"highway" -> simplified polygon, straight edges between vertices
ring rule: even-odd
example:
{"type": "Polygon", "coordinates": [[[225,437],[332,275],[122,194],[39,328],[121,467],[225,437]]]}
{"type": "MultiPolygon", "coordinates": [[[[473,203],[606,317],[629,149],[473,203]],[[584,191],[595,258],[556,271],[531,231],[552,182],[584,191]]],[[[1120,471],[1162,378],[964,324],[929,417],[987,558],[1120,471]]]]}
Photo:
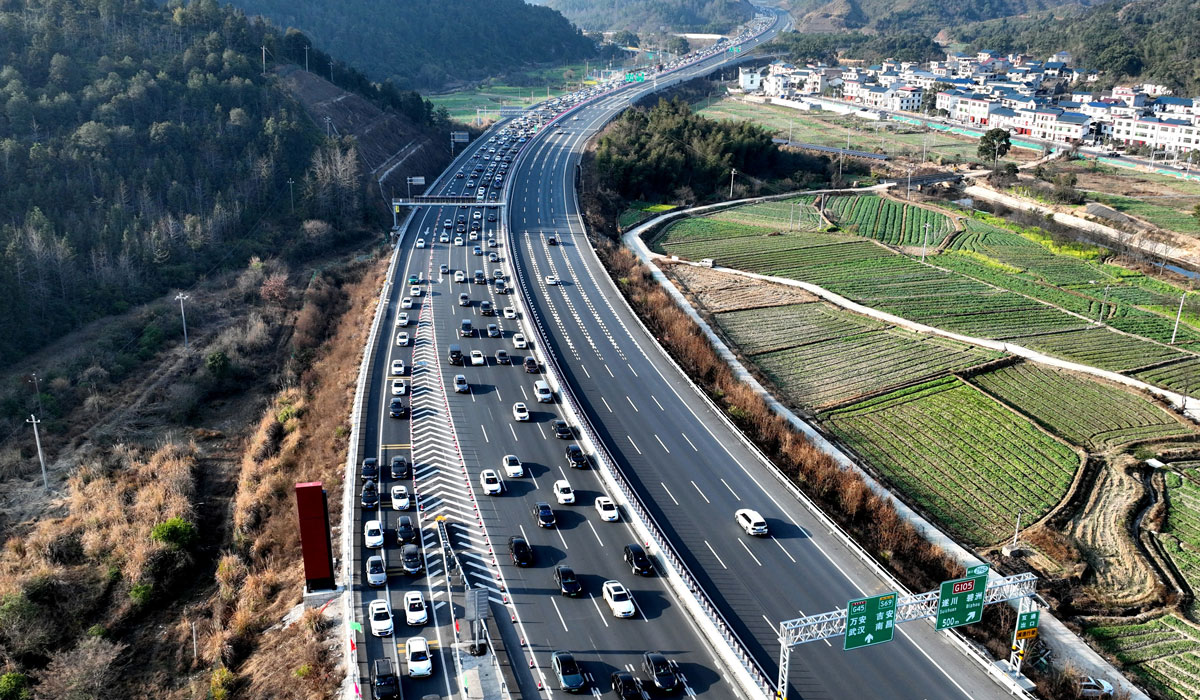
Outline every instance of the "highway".
{"type": "MultiPolygon", "coordinates": [[[[365,456],[379,455],[380,507],[355,510],[356,581],[367,642],[360,651],[368,660],[390,658],[396,671],[406,673],[403,644],[410,635],[422,634],[433,644],[433,677],[403,680],[405,697],[454,696],[453,623],[447,607],[433,519],[443,516],[472,586],[486,587],[516,671],[520,698],[558,693],[548,662],[553,650],[573,651],[596,694],[609,692],[608,675],[615,670],[636,671],[642,651],[658,649],[677,662],[685,694],[716,698],[737,697],[736,689],[660,576],[635,576],[621,557],[623,546],[637,539],[626,522],[602,522],[592,503],[606,492],[594,468],[571,469],[563,452],[575,439],[555,439],[549,422],[565,416],[561,397],[538,404],[532,383],[544,375],[525,372],[520,363],[531,351],[515,347],[513,334],[537,338],[529,318],[482,315],[482,306],[524,308],[494,284],[473,284],[474,271],[500,270],[510,284],[523,278],[533,292],[525,302],[549,332],[550,348],[590,421],[653,515],[769,677],[774,678],[779,620],[841,607],[849,597],[884,591],[883,584],[779,485],[766,466],[681,375],[632,316],[585,239],[574,191],[574,174],[584,142],[652,84],[643,84],[602,96],[558,119],[563,128],[545,129],[525,143],[507,177],[507,207],[422,207],[400,239],[402,248],[369,383],[365,456]],[[387,533],[388,582],[380,589],[365,586],[362,521],[379,518],[387,533]],[[404,575],[393,534],[402,515],[414,519],[429,569],[418,575],[404,575]],[[599,596],[603,580],[620,580],[632,592],[638,613],[631,619],[615,619],[599,596]],[[374,599],[387,599],[397,615],[393,637],[372,637],[365,607],[374,599]],[[733,510],[752,507],[768,518],[770,538],[749,539],[732,524],[733,510]],[[412,589],[434,603],[432,620],[422,627],[405,626],[401,600],[412,589]],[[559,595],[551,573],[559,563],[573,567],[585,589],[578,599],[559,595]],[[534,566],[517,568],[508,558],[508,537],[521,536],[533,546],[534,566]],[[398,483],[419,497],[422,508],[394,512],[388,493],[398,483]],[[451,344],[485,354],[484,366],[456,366],[446,362],[451,344]],[[389,418],[392,380],[407,381],[403,402],[411,407],[410,417],[389,418]],[[500,495],[485,495],[479,478],[484,469],[494,469],[504,481],[500,495]],[[532,511],[540,501],[552,504],[558,526],[540,529],[532,511]],[[575,505],[556,504],[552,482],[565,478],[575,490],[575,505]],[[411,478],[393,480],[387,467],[395,455],[415,464],[411,478]],[[506,477],[500,458],[511,453],[523,461],[524,476],[506,477]],[[530,421],[514,421],[515,402],[528,406],[530,421]],[[464,375],[469,391],[454,392],[455,376],[464,375]],[[507,350],[514,364],[498,364],[494,355],[507,350]],[[472,322],[472,336],[459,337],[463,319],[472,322]],[[400,376],[389,371],[397,358],[406,365],[400,376]],[[413,296],[409,276],[416,274],[421,295],[413,296]],[[468,237],[478,212],[479,241],[468,237]],[[413,336],[409,345],[396,344],[401,331],[413,336]],[[409,326],[395,325],[400,313],[410,314],[409,326]],[[500,337],[486,337],[488,323],[495,323],[500,337]],[[455,245],[461,215],[463,245],[455,245]],[[454,282],[455,271],[464,271],[467,281],[454,282]],[[548,274],[563,281],[547,285],[548,274]]],[[[872,697],[927,698],[998,697],[1003,692],[927,625],[906,626],[892,644],[848,653],[820,641],[794,653],[790,679],[792,698],[872,697]]],[[[470,195],[475,166],[490,164],[493,129],[464,150],[429,194],[470,195]]],[[[670,76],[688,77],[710,71],[725,58],[719,54],[670,76]]]]}

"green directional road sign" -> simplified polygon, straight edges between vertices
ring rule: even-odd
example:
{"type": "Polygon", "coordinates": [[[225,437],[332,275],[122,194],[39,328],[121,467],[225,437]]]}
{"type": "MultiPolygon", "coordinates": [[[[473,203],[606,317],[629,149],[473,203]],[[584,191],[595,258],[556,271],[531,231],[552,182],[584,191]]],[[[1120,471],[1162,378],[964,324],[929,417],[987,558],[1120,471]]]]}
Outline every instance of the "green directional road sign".
{"type": "Polygon", "coordinates": [[[844,637],[844,650],[851,650],[891,641],[893,639],[896,609],[898,597],[896,592],[852,600],[847,603],[846,631],[844,637]]]}
{"type": "Polygon", "coordinates": [[[981,564],[967,569],[967,577],[946,581],[941,584],[937,610],[936,629],[941,630],[979,622],[985,602],[989,565],[981,564]]]}
{"type": "Polygon", "coordinates": [[[1033,610],[1019,613],[1017,624],[1014,636],[1014,642],[1023,640],[1032,639],[1037,637],[1040,618],[1040,610],[1033,610]]]}

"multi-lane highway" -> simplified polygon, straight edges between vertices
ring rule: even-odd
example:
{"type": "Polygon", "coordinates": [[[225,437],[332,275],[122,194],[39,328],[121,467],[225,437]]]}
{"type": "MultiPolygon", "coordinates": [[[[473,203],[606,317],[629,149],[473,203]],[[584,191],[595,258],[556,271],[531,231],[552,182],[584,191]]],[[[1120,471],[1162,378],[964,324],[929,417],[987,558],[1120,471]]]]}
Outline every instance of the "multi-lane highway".
{"type": "MultiPolygon", "coordinates": [[[[537,350],[557,358],[562,374],[603,443],[673,545],[768,676],[774,678],[779,620],[840,607],[849,597],[884,591],[883,583],[794,499],[708,402],[699,397],[632,316],[586,241],[572,184],[580,152],[586,140],[636,97],[654,88],[648,85],[616,90],[568,112],[525,142],[479,139],[459,157],[431,194],[470,194],[500,173],[508,207],[450,206],[421,208],[405,233],[370,379],[364,454],[379,456],[382,502],[353,523],[361,547],[362,520],[380,519],[386,532],[387,584],[370,590],[358,568],[363,620],[370,600],[387,599],[397,615],[393,637],[372,637],[363,651],[368,659],[389,658],[402,674],[405,639],[420,633],[433,643],[433,677],[404,681],[405,696],[452,695],[457,683],[449,650],[453,635],[432,519],[444,515],[471,585],[488,588],[524,698],[557,691],[549,654],[563,649],[574,653],[595,692],[610,692],[609,674],[626,669],[644,680],[640,655],[659,650],[678,663],[683,693],[733,698],[736,689],[660,576],[636,577],[622,558],[624,546],[637,540],[623,512],[620,522],[603,521],[593,502],[607,493],[593,466],[571,469],[565,451],[578,437],[555,438],[551,421],[566,418],[561,397],[538,403],[533,382],[545,377],[521,366],[533,350],[517,346],[517,332],[535,344],[542,340],[522,308],[538,318],[550,345],[537,350]],[[405,575],[394,535],[401,516],[411,517],[428,558],[427,572],[405,575]],[[632,619],[615,618],[600,593],[605,580],[618,580],[631,592],[637,611],[632,619]],[[403,622],[402,595],[417,589],[434,605],[429,624],[409,628],[403,622]],[[733,511],[752,507],[767,517],[772,536],[751,539],[733,525],[733,511]],[[579,597],[562,596],[552,574],[559,565],[571,566],[584,588],[579,597]],[[393,511],[388,494],[395,484],[419,495],[421,510],[393,511]],[[521,537],[532,547],[532,566],[515,566],[508,554],[508,538],[521,537]],[[491,281],[494,272],[530,291],[521,304],[491,281]],[[394,380],[407,382],[401,399],[412,415],[389,417],[394,380]],[[410,478],[391,478],[389,463],[400,455],[416,465],[410,478]],[[541,501],[550,504],[557,525],[540,528],[534,509],[541,501]],[[575,504],[559,504],[554,485],[561,478],[571,483],[575,504]],[[483,470],[494,470],[503,487],[497,495],[485,495],[483,470]],[[501,460],[511,454],[522,462],[522,476],[509,475],[501,460]],[[463,351],[463,365],[449,364],[451,344],[463,351]],[[525,404],[531,420],[516,421],[514,403],[525,404]],[[472,367],[470,353],[481,350],[484,364],[472,367]],[[500,364],[496,351],[507,351],[511,364],[500,364]],[[466,392],[454,390],[459,374],[466,380],[466,392]],[[400,313],[409,314],[409,326],[395,325],[400,313]],[[397,345],[399,333],[409,333],[411,344],[397,345]],[[390,371],[398,358],[406,365],[400,374],[390,371]],[[471,335],[461,336],[463,320],[471,322],[471,335]],[[490,281],[473,283],[477,269],[490,281]],[[484,316],[485,301],[498,315],[484,316]]],[[[1000,696],[999,688],[926,625],[908,625],[892,644],[848,654],[819,641],[794,654],[790,678],[792,697],[863,697],[944,698],[1000,696]]],[[[718,54],[669,76],[689,77],[709,71],[724,58],[718,54]]]]}

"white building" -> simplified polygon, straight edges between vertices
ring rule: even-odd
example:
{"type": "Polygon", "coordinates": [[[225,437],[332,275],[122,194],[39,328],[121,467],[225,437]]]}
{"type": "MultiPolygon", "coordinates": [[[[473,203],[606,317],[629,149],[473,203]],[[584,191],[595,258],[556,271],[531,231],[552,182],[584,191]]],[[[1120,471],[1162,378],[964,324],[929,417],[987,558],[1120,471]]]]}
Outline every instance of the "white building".
{"type": "Polygon", "coordinates": [[[762,85],[762,76],[759,69],[753,69],[739,68],[739,88],[747,93],[760,91],[762,85]]]}
{"type": "Polygon", "coordinates": [[[1117,117],[1113,125],[1112,138],[1127,146],[1148,146],[1157,151],[1164,151],[1170,153],[1187,153],[1200,148],[1200,126],[1193,120],[1161,118],[1153,116],[1117,117]]]}

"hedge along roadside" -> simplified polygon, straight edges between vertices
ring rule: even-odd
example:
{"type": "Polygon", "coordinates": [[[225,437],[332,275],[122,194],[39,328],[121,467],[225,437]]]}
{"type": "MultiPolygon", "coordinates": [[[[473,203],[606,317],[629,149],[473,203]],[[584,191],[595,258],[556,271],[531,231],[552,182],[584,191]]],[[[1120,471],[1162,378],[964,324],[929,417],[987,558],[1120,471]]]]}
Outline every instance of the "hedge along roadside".
{"type": "MultiPolygon", "coordinates": [[[[628,248],[616,249],[638,258],[649,271],[649,275],[703,336],[711,349],[739,381],[748,387],[770,412],[800,433],[841,468],[852,471],[875,496],[890,505],[893,512],[947,557],[963,567],[982,561],[894,496],[856,463],[772,396],[749,372],[652,260],[665,257],[650,252],[641,236],[676,218],[711,210],[720,205],[711,205],[657,217],[630,230],[622,237],[628,248]]],[[[1041,619],[1042,637],[1064,656],[1069,657],[1084,673],[1117,679],[1113,683],[1136,700],[1148,700],[1147,696],[1058,620],[1047,612],[1041,619]]],[[[738,272],[744,276],[780,282],[807,289],[827,299],[831,294],[827,290],[804,283],[738,272]]],[[[923,330],[972,342],[977,339],[956,336],[923,326],[923,330]]],[[[873,315],[881,313],[853,304],[852,310],[873,315]]],[[[873,559],[856,543],[849,547],[868,559],[873,559]]],[[[839,514],[843,504],[831,502],[833,515],[839,514]]],[[[781,482],[794,489],[794,485],[782,474],[777,474],[781,482]]],[[[735,202],[741,204],[762,201],[762,197],[735,202]]],[[[909,321],[888,316],[893,322],[910,325],[909,321]]],[[[819,494],[815,494],[818,501],[827,501],[819,494]]],[[[812,192],[796,192],[789,195],[808,194],[812,192]]],[[[1099,371],[1088,367],[1093,374],[1099,371]]],[[[1000,576],[993,570],[992,577],[1000,576]]]]}

